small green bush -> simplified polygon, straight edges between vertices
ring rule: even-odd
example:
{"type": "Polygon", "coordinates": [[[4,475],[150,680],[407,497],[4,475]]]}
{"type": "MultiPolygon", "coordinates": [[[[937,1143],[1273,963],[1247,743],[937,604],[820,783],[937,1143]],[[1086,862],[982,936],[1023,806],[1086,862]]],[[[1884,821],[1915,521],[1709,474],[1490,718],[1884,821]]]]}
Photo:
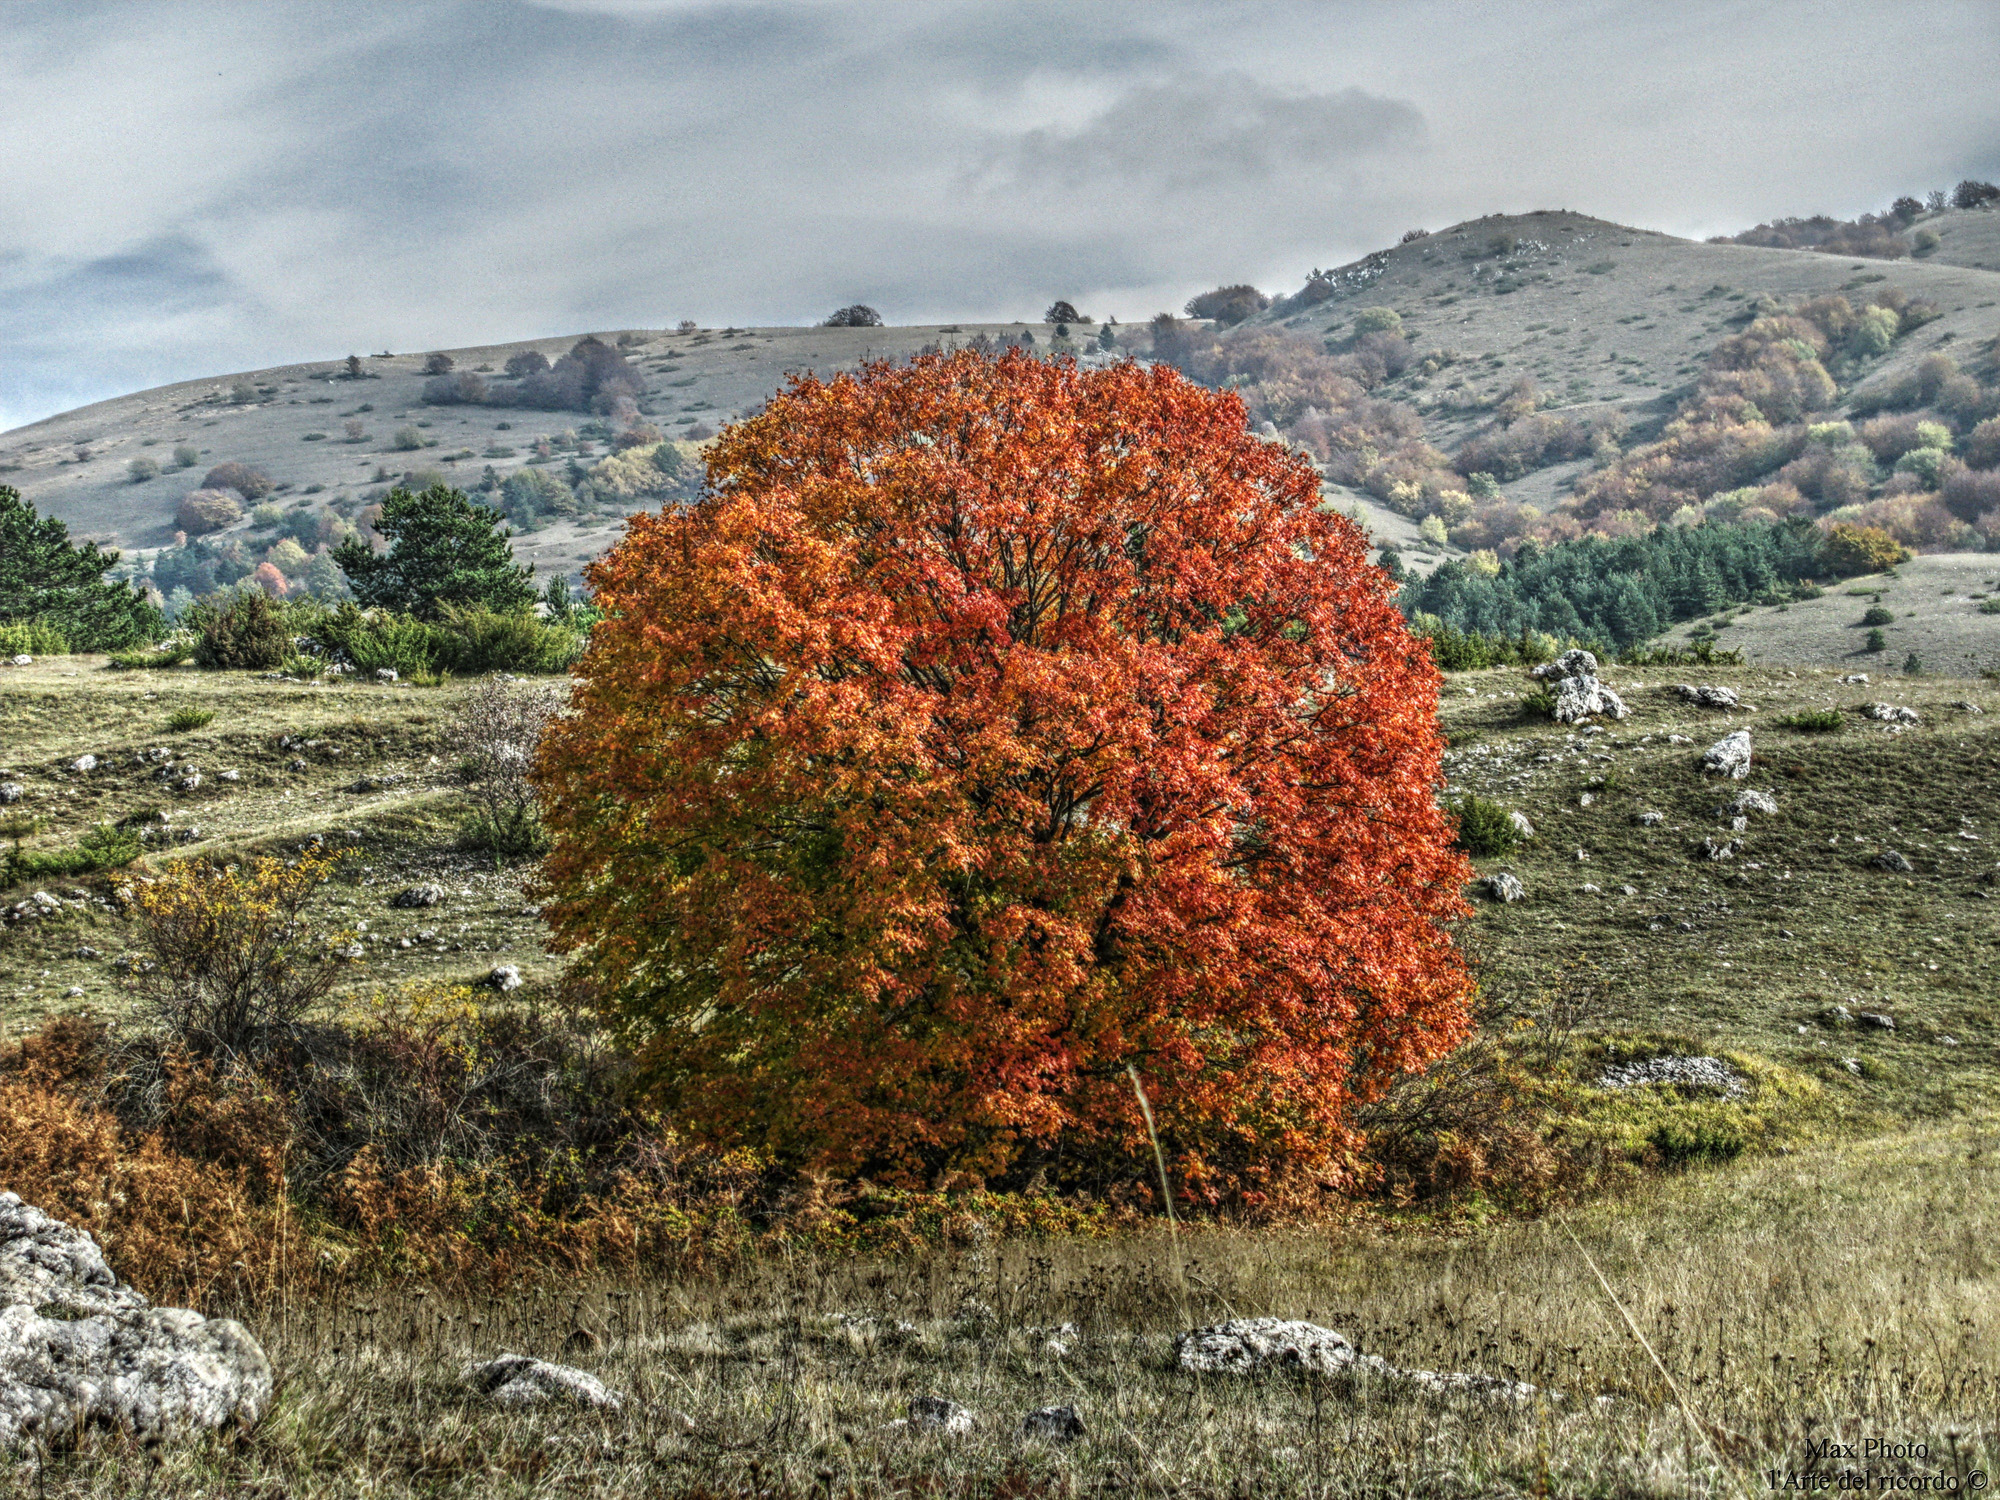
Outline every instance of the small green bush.
{"type": "Polygon", "coordinates": [[[194,658],[201,667],[214,669],[270,670],[293,654],[292,633],[282,608],[259,590],[252,589],[232,596],[221,596],[198,601],[183,613],[182,620],[195,634],[194,658]]]}
{"type": "Polygon", "coordinates": [[[1510,811],[1499,803],[1473,794],[1466,794],[1452,806],[1458,822],[1457,846],[1476,856],[1483,857],[1499,856],[1511,852],[1519,843],[1522,835],[1513,823],[1510,811]]]}
{"type": "Polygon", "coordinates": [[[13,881],[72,877],[127,865],[137,858],[142,848],[137,830],[124,829],[108,823],[97,825],[83,833],[75,845],[67,849],[44,851],[14,849],[8,856],[9,878],[13,881]]]}
{"type": "Polygon", "coordinates": [[[1922,674],[1923,669],[1920,657],[1913,649],[1907,655],[1902,669],[1904,674],[1910,676],[1917,676],[1922,674]]]}
{"type": "Polygon", "coordinates": [[[447,606],[433,631],[437,659],[442,669],[470,676],[499,671],[548,674],[566,671],[581,653],[584,641],[583,633],[559,623],[543,621],[530,611],[498,612],[479,606],[447,606]]]}
{"type": "Polygon", "coordinates": [[[384,610],[364,610],[349,601],[319,621],[311,635],[325,649],[344,657],[361,673],[368,676],[381,669],[392,669],[404,677],[433,674],[439,669],[433,628],[414,617],[384,610]]]}
{"type": "Polygon", "coordinates": [[[1746,1146],[1741,1134],[1727,1125],[1702,1121],[1683,1122],[1669,1121],[1655,1127],[1648,1137],[1649,1144],[1657,1151],[1664,1165],[1671,1167],[1724,1163],[1739,1158],[1746,1146]]]}
{"type": "Polygon", "coordinates": [[[1845,722],[1843,716],[1837,709],[1815,709],[1798,711],[1775,720],[1779,726],[1803,732],[1832,732],[1840,730],[1845,722]]]}
{"type": "Polygon", "coordinates": [[[187,707],[182,707],[169,716],[166,726],[169,732],[178,733],[190,732],[205,727],[215,719],[214,711],[187,707]]]}
{"type": "Polygon", "coordinates": [[[416,451],[425,447],[425,438],[423,432],[414,426],[406,426],[397,430],[394,436],[394,447],[400,451],[416,451]]]}
{"type": "Polygon", "coordinates": [[[1982,601],[1978,607],[1978,612],[1987,615],[1993,615],[2000,614],[2000,596],[1982,601]]]}
{"type": "Polygon", "coordinates": [[[1523,695],[1519,703],[1523,717],[1535,719],[1552,719],[1557,706],[1556,693],[1545,685],[1534,688],[1523,695]]]}
{"type": "Polygon", "coordinates": [[[1887,649],[1886,637],[1880,628],[1870,630],[1865,642],[1865,650],[1871,653],[1879,653],[1887,649]]]}
{"type": "Polygon", "coordinates": [[[127,469],[130,480],[135,483],[143,483],[159,476],[160,470],[158,463],[149,457],[137,457],[128,462],[127,469]]]}
{"type": "Polygon", "coordinates": [[[53,656],[70,654],[70,648],[65,634],[55,625],[39,619],[0,623],[0,654],[11,655],[53,656]]]}
{"type": "Polygon", "coordinates": [[[109,666],[116,669],[129,670],[176,667],[192,659],[195,651],[194,641],[184,637],[178,637],[156,647],[142,647],[113,653],[109,659],[109,666]]]}
{"type": "Polygon", "coordinates": [[[198,463],[201,456],[199,449],[193,446],[184,444],[175,446],[172,457],[175,467],[183,469],[193,467],[198,463]]]}
{"type": "Polygon", "coordinates": [[[1892,611],[1880,605],[1875,605],[1868,609],[1861,618],[1860,625],[1870,627],[1886,625],[1893,622],[1895,617],[1892,611]]]}

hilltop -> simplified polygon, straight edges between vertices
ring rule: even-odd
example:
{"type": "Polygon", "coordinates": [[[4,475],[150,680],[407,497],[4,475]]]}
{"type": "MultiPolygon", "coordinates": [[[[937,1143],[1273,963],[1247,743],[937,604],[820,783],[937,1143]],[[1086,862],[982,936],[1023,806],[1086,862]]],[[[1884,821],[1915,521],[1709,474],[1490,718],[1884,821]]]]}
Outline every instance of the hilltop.
{"type": "MultiPolygon", "coordinates": [[[[1564,211],[1485,217],[1418,237],[1325,272],[1234,328],[1170,323],[1171,348],[1154,325],[1075,329],[1065,345],[1044,325],[599,330],[593,337],[615,352],[631,399],[620,411],[524,407],[509,361],[560,359],[582,336],[319,361],[191,381],[105,401],[0,436],[0,479],[83,535],[126,549],[141,566],[174,541],[178,502],[215,465],[240,462],[270,477],[269,508],[205,538],[245,572],[289,533],[312,547],[367,519],[367,508],[395,482],[441,478],[497,499],[506,480],[529,466],[575,488],[579,503],[515,516],[517,554],[543,572],[573,575],[616,540],[623,516],[662,504],[664,489],[600,483],[601,465],[638,431],[673,440],[696,437],[755,408],[794,370],[829,374],[869,359],[1034,334],[1038,348],[1070,347],[1086,358],[1172,358],[1195,377],[1239,387],[1259,424],[1324,460],[1330,496],[1419,574],[1474,551],[1596,528],[1623,535],[1734,484],[1748,514],[1840,514],[1884,525],[1921,551],[1975,544],[1996,479],[1983,472],[1947,514],[1932,474],[1919,491],[1894,466],[1915,437],[1899,430],[1838,448],[1832,488],[1796,474],[1809,426],[1891,411],[1877,422],[1953,424],[1960,447],[2000,394],[2000,211],[1944,210],[1922,220],[1938,243],[1923,259],[1868,259],[1731,243],[1699,243],[1564,211]],[[1708,402],[1717,353],[1804,305],[1894,315],[1885,348],[1827,347],[1831,401],[1753,415],[1772,427],[1719,432],[1726,473],[1649,508],[1618,498],[1658,467],[1647,455],[1673,421],[1708,402]],[[1355,359],[1360,314],[1396,316],[1386,368],[1355,359]],[[439,356],[486,404],[436,404],[439,356]],[[134,483],[132,463],[166,471],[134,483]]],[[[1968,615],[1955,657],[2000,643],[2000,619],[1968,615]]]]}

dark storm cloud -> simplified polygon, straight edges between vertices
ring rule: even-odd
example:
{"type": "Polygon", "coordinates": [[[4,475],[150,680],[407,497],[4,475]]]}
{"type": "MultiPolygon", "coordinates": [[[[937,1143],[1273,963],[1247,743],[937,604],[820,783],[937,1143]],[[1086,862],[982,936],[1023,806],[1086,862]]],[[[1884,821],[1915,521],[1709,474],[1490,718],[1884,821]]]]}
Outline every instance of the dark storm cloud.
{"type": "Polygon", "coordinates": [[[1785,213],[1852,212],[1964,175],[1996,176],[1994,121],[1977,80],[1992,70],[1999,11],[1985,3],[1660,6],[1562,0],[1492,6],[1168,0],[1153,5],[932,0],[742,4],[649,0],[382,0],[338,6],[212,0],[0,6],[0,427],[137,386],[367,348],[413,349],[671,321],[802,322],[858,298],[903,321],[1033,317],[1055,294],[1130,321],[1226,279],[1281,287],[1426,225],[1492,212],[1568,206],[1683,233],[1711,233],[1785,213]]]}

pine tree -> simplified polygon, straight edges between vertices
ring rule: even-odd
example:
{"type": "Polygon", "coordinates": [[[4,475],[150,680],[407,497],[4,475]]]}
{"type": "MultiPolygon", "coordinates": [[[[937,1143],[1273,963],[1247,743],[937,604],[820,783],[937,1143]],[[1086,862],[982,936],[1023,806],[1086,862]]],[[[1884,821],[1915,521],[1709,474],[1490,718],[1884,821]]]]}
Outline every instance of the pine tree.
{"type": "Polygon", "coordinates": [[[66,524],[54,516],[43,518],[10,487],[0,486],[0,622],[42,621],[60,630],[73,650],[113,650],[156,639],[164,632],[164,619],[142,590],[105,576],[121,561],[118,551],[101,551],[95,543],[71,544],[66,524]]]}
{"type": "Polygon", "coordinates": [[[462,491],[438,483],[418,493],[398,487],[387,498],[375,529],[391,541],[389,551],[379,555],[358,538],[349,538],[333,554],[362,606],[392,609],[434,619],[446,605],[479,605],[505,614],[526,609],[538,598],[531,581],[533,567],[514,565],[510,544],[512,535],[500,511],[473,503],[462,491]]]}

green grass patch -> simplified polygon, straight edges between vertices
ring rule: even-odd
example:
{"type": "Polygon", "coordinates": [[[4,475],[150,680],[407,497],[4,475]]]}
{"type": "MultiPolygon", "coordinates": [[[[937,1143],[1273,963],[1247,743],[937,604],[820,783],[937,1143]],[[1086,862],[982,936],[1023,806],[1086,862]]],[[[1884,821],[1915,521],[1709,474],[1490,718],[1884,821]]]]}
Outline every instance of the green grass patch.
{"type": "Polygon", "coordinates": [[[172,733],[185,733],[204,728],[216,718],[215,711],[190,707],[184,707],[174,711],[166,722],[166,728],[172,733]]]}
{"type": "Polygon", "coordinates": [[[1815,733],[1837,732],[1845,723],[1843,714],[1837,709],[1826,708],[1801,710],[1775,719],[1778,726],[1802,732],[1815,733]]]}

